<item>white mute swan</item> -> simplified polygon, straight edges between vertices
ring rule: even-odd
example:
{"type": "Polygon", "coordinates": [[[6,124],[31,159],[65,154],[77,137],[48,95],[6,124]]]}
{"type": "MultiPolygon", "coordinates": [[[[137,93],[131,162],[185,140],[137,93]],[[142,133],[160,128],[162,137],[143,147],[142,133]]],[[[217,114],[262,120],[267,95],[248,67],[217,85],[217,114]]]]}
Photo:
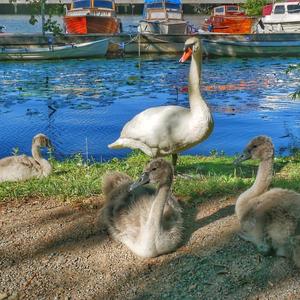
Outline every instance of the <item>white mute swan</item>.
{"type": "Polygon", "coordinates": [[[173,177],[173,169],[171,164],[159,157],[148,164],[139,180],[133,183],[130,177],[124,174],[116,172],[105,176],[103,180],[103,192],[105,196],[106,203],[102,211],[102,215],[104,222],[113,238],[125,244],[132,252],[141,257],[155,257],[175,250],[182,239],[182,224],[183,222],[179,205],[175,199],[171,195],[171,188],[173,177]],[[148,183],[158,184],[157,190],[152,187],[141,186],[148,183]]]}
{"type": "Polygon", "coordinates": [[[273,251],[279,256],[292,257],[297,265],[300,266],[300,249],[299,245],[300,237],[300,194],[294,191],[285,189],[277,188],[268,189],[272,180],[273,172],[274,147],[270,138],[264,136],[260,136],[253,139],[247,146],[243,153],[236,161],[243,161],[251,158],[260,160],[259,168],[257,174],[254,184],[246,191],[239,196],[237,200],[235,210],[241,226],[241,237],[254,243],[261,254],[269,254],[273,251]]]}
{"type": "Polygon", "coordinates": [[[177,153],[190,148],[208,138],[213,129],[213,119],[209,108],[202,96],[200,90],[200,80],[202,56],[202,51],[200,41],[197,37],[191,37],[185,43],[185,51],[179,62],[183,62],[192,56],[189,74],[189,98],[190,108],[186,108],[173,105],[149,108],[138,114],[123,127],[120,137],[114,142],[107,147],[114,149],[126,148],[139,149],[149,156],[153,158],[164,156],[172,154],[173,165],[175,166],[177,161],[177,153]]]}
{"type": "Polygon", "coordinates": [[[51,143],[47,136],[43,134],[37,134],[32,141],[32,157],[24,155],[14,156],[7,157],[0,160],[0,182],[9,181],[20,181],[29,179],[35,177],[39,178],[48,176],[51,172],[52,168],[51,164],[45,159],[41,157],[40,150],[41,147],[51,147],[51,143]]]}

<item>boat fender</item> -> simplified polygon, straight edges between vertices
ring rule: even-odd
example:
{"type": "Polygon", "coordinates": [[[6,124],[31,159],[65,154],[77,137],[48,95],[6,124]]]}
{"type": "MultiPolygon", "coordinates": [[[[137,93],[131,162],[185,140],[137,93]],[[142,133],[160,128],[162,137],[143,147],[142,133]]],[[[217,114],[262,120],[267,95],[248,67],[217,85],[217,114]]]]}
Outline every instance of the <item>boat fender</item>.
{"type": "Polygon", "coordinates": [[[261,28],[262,29],[264,30],[265,28],[264,24],[261,18],[258,23],[258,24],[261,28]]]}

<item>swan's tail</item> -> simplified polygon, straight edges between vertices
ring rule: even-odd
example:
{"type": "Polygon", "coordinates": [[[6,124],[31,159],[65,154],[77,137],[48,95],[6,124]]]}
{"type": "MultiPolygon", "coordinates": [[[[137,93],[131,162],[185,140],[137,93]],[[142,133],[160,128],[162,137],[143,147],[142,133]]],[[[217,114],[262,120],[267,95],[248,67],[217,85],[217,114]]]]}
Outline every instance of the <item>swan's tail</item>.
{"type": "Polygon", "coordinates": [[[132,180],[128,175],[118,172],[111,172],[104,175],[102,182],[102,191],[105,197],[107,197],[111,191],[115,189],[117,187],[126,182],[131,182],[132,180]]]}
{"type": "Polygon", "coordinates": [[[125,147],[127,146],[124,146],[123,140],[124,139],[120,138],[118,139],[114,142],[108,145],[108,148],[113,149],[120,149],[125,147]]]}
{"type": "Polygon", "coordinates": [[[113,142],[113,143],[108,145],[109,148],[112,149],[120,149],[124,148],[139,149],[147,155],[151,157],[153,157],[156,155],[153,155],[151,148],[150,148],[144,143],[138,140],[133,139],[129,138],[120,138],[113,142]]]}

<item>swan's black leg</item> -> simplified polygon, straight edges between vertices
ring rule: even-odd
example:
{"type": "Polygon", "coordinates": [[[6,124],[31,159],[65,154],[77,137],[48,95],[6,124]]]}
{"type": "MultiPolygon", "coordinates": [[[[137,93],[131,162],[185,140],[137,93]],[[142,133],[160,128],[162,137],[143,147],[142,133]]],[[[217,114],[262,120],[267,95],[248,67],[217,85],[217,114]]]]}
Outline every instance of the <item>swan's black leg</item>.
{"type": "Polygon", "coordinates": [[[177,163],[178,158],[178,154],[177,153],[173,153],[175,154],[172,154],[172,164],[174,168],[174,171],[177,163]]]}

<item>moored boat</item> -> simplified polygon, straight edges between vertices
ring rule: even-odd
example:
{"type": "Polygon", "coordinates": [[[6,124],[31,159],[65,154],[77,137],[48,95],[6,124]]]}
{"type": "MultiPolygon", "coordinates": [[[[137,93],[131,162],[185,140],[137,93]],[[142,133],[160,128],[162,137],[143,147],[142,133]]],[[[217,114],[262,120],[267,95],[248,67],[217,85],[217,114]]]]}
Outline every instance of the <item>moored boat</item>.
{"type": "Polygon", "coordinates": [[[49,59],[76,58],[99,57],[103,57],[107,52],[109,44],[109,38],[99,40],[76,44],[73,43],[65,45],[59,46],[50,44],[46,47],[41,47],[36,45],[32,45],[25,47],[0,47],[0,60],[36,60],[49,59]]]}
{"type": "Polygon", "coordinates": [[[284,32],[289,33],[296,32],[300,32],[300,3],[295,1],[291,1],[287,2],[279,2],[272,5],[265,6],[263,9],[263,16],[257,27],[257,31],[261,33],[277,33],[284,32]],[[269,9],[269,13],[267,12],[267,8],[269,9]]]}
{"type": "Polygon", "coordinates": [[[144,10],[143,19],[139,23],[138,27],[138,31],[143,34],[148,34],[146,33],[155,34],[178,34],[178,35],[191,33],[190,32],[192,28],[189,26],[188,22],[183,19],[183,13],[182,6],[180,0],[145,0],[144,5],[144,10]]]}
{"type": "Polygon", "coordinates": [[[251,34],[247,35],[243,34],[239,35],[235,35],[221,34],[217,35],[211,34],[205,34],[201,35],[204,54],[208,56],[215,56],[246,57],[264,57],[279,56],[283,57],[292,56],[300,56],[300,34],[294,34],[282,33],[260,34],[251,34]]]}
{"type": "Polygon", "coordinates": [[[71,9],[67,11],[64,21],[66,29],[66,33],[71,34],[86,34],[93,33],[112,34],[116,34],[121,32],[121,21],[117,18],[116,13],[114,0],[73,0],[71,5],[71,9]]]}
{"type": "Polygon", "coordinates": [[[238,34],[249,33],[253,33],[257,19],[253,17],[247,16],[240,6],[232,4],[233,5],[224,5],[213,8],[212,14],[204,23],[201,29],[208,32],[225,33],[238,34]]]}

